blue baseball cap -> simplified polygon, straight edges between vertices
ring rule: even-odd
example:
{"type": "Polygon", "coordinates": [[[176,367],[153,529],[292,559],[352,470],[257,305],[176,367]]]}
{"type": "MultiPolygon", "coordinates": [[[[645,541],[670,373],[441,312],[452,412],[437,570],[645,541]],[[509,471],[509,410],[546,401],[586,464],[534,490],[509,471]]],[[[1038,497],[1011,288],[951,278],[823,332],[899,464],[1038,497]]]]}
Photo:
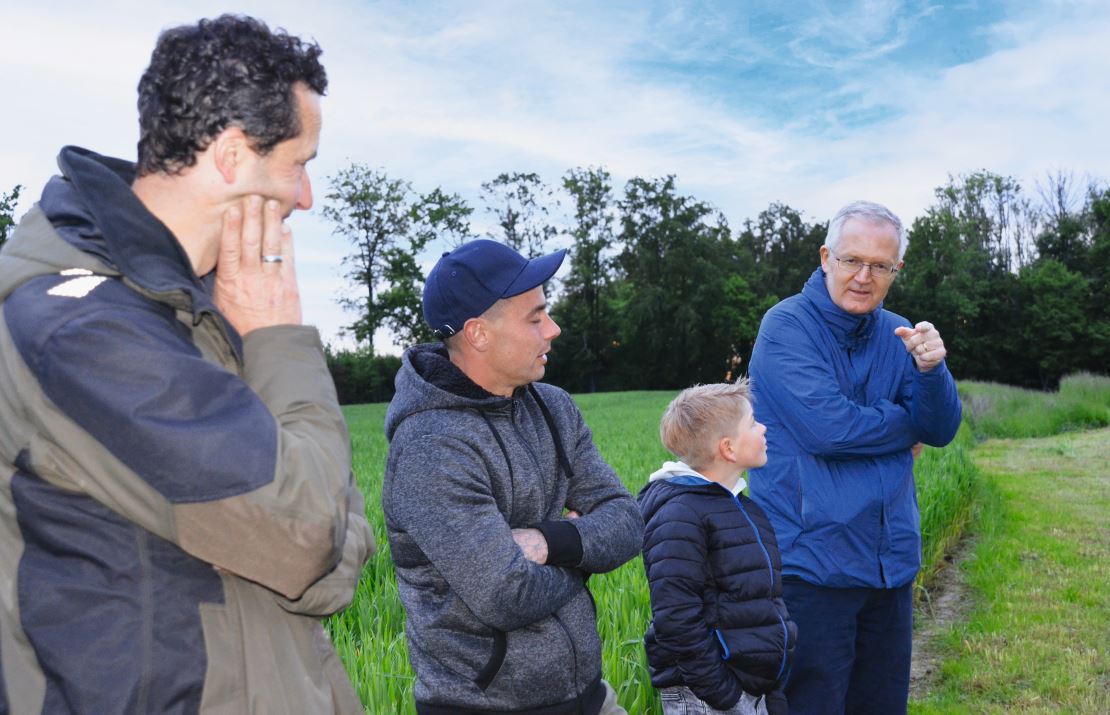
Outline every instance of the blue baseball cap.
{"type": "Polygon", "coordinates": [[[458,332],[467,320],[480,316],[498,300],[512,297],[530,290],[549,280],[560,267],[565,257],[566,249],[528,260],[508,246],[492,240],[480,239],[465,243],[452,251],[444,253],[428,275],[423,292],[423,313],[426,321],[438,338],[446,338],[458,332]]]}

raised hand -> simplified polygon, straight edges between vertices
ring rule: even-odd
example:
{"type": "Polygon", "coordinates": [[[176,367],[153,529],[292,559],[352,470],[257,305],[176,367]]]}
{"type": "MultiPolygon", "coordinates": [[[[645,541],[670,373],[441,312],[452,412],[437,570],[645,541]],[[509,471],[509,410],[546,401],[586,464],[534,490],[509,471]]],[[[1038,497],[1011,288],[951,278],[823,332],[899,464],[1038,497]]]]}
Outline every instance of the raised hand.
{"type": "Polygon", "coordinates": [[[916,324],[914,328],[900,327],[895,330],[895,334],[902,339],[907,351],[913,356],[918,368],[922,372],[926,372],[934,368],[942,362],[946,355],[946,349],[943,341],[939,333],[931,323],[924,321],[916,324]]]}
{"type": "Polygon", "coordinates": [[[241,336],[254,330],[275,325],[292,324],[298,325],[303,321],[295,272],[291,230],[284,223],[278,202],[274,200],[264,201],[260,195],[245,198],[241,206],[233,206],[225,212],[213,296],[216,305],[241,336]]]}

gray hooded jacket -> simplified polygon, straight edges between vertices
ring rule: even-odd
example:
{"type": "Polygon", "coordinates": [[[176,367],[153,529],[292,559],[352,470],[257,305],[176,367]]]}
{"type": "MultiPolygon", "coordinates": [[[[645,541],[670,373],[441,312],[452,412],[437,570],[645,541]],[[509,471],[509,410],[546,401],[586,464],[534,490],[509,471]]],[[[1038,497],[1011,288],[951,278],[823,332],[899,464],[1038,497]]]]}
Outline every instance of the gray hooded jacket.
{"type": "Polygon", "coordinates": [[[585,583],[589,574],[610,571],[636,555],[641,544],[643,523],[636,503],[594,446],[590,431],[568,393],[540,382],[518,389],[511,398],[493,396],[466,378],[449,360],[443,345],[420,345],[407,351],[396,380],[397,392],[386,417],[386,434],[390,441],[382,501],[401,599],[406,609],[409,655],[417,677],[415,691],[418,713],[487,712],[597,713],[601,703],[601,650],[594,603],[585,583]],[[541,566],[527,560],[510,535],[513,528],[539,527],[549,542],[549,564],[541,566]],[[566,508],[583,515],[573,521],[562,518],[566,508]]]}

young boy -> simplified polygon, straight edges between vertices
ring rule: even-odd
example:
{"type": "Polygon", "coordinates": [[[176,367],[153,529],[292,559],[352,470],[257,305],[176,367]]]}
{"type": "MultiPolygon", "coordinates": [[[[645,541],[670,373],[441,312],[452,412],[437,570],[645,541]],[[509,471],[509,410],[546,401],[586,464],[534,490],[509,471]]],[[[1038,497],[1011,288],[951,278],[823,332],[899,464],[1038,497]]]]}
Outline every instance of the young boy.
{"type": "Polygon", "coordinates": [[[740,492],[745,486],[741,472],[766,463],[765,427],[754,419],[747,380],[735,383],[704,385],[684,390],[670,404],[661,419],[660,434],[664,446],[682,461],[664,463],[638,496],[645,523],[643,557],[649,583],[653,618],[644,639],[654,687],[660,689],[664,715],[707,711],[743,715],[787,713],[781,689],[797,634],[781,596],[781,563],[774,532],[762,509],[740,492]]]}

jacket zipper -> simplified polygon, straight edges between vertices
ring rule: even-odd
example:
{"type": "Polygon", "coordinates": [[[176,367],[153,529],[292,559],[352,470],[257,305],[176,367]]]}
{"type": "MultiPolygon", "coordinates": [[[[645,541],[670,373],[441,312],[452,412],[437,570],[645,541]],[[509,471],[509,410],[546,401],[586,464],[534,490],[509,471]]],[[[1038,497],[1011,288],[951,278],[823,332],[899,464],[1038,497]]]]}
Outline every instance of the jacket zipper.
{"type": "MultiPolygon", "coordinates": [[[[538,456],[534,450],[530,442],[521,431],[517,422],[517,399],[512,400],[510,412],[510,420],[513,430],[529,455],[538,474],[544,474],[544,468],[541,464],[538,456]]],[[[547,489],[543,489],[549,500],[553,500],[559,488],[559,476],[561,469],[557,464],[555,472],[556,476],[549,486],[555,491],[551,494],[547,494],[547,489]]],[[[551,431],[551,437],[553,441],[558,439],[557,435],[551,431]]],[[[573,475],[567,474],[568,478],[573,475]]]]}
{"type": "MultiPolygon", "coordinates": [[[[773,565],[758,528],[747,513],[736,495],[729,493],[734,502],[751,527],[756,537],[757,542],[766,560],[770,582],[770,595],[774,590],[774,576],[773,565]]],[[[781,614],[775,611],[783,632],[783,652],[776,680],[781,678],[786,666],[788,649],[788,630],[781,614]]]]}
{"type": "Polygon", "coordinates": [[[571,648],[574,663],[573,676],[571,691],[575,699],[576,707],[576,711],[581,715],[582,713],[582,704],[580,695],[577,688],[578,682],[578,655],[574,640],[569,630],[560,618],[557,613],[553,613],[552,617],[562,630],[571,648]]]}
{"type": "Polygon", "coordinates": [[[537,470],[543,470],[537,455],[533,449],[530,443],[521,432],[517,423],[517,400],[513,399],[511,403],[510,414],[510,421],[515,432],[531,458],[534,465],[537,470]]]}
{"type": "MultiPolygon", "coordinates": [[[[878,534],[875,542],[876,546],[876,559],[878,566],[879,583],[885,587],[887,586],[882,559],[882,544],[886,526],[886,521],[885,517],[886,509],[886,495],[880,478],[879,486],[880,508],[880,524],[878,534]]],[[[852,348],[848,348],[846,351],[848,363],[849,373],[853,379],[855,378],[854,371],[852,364],[852,348]]],[[[855,395],[856,401],[862,401],[865,396],[858,393],[855,395]]],[[[861,323],[860,327],[857,331],[862,330],[863,324],[861,323]]]]}
{"type": "Polygon", "coordinates": [[[885,510],[885,495],[881,494],[882,498],[880,508],[880,526],[878,538],[876,542],[877,546],[876,558],[878,565],[880,583],[885,587],[887,586],[884,571],[882,557],[882,541],[886,527],[885,510]]]}

